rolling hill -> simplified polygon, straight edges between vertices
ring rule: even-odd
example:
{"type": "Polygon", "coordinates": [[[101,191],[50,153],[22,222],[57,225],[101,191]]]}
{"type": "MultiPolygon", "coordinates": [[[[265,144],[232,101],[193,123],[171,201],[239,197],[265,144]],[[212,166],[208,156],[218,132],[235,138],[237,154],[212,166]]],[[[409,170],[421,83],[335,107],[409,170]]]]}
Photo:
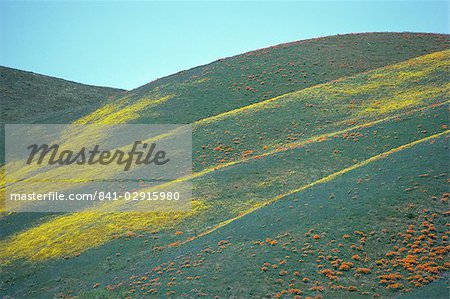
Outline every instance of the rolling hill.
{"type": "MultiPolygon", "coordinates": [[[[450,62],[449,37],[445,35],[402,33],[371,33],[327,37],[276,46],[225,59],[160,79],[101,103],[101,107],[84,111],[77,119],[69,118],[65,122],[86,123],[193,123],[193,175],[165,184],[173,185],[192,180],[194,187],[193,211],[186,213],[105,213],[87,212],[68,214],[4,214],[0,220],[3,229],[0,247],[3,266],[1,294],[22,297],[73,297],[90,298],[167,296],[272,297],[318,296],[335,297],[396,296],[403,293],[414,294],[425,286],[439,296],[446,296],[445,275],[448,271],[448,200],[449,74],[450,62]]],[[[64,122],[64,114],[53,114],[44,121],[64,122]]]]}
{"type": "Polygon", "coordinates": [[[119,96],[126,91],[114,88],[91,86],[56,78],[6,67],[0,65],[0,104],[1,108],[0,115],[0,136],[2,136],[0,143],[0,162],[4,164],[4,123],[18,123],[22,124],[41,123],[66,123],[79,118],[81,116],[92,112],[106,104],[114,98],[119,96]]]}
{"type": "Polygon", "coordinates": [[[2,123],[41,123],[54,114],[64,115],[65,122],[70,122],[70,118],[77,118],[85,114],[95,110],[107,103],[124,92],[124,90],[106,87],[91,86],[29,72],[22,71],[6,67],[0,66],[0,86],[1,100],[0,104],[2,107],[0,119],[2,123]]]}
{"type": "Polygon", "coordinates": [[[448,36],[431,34],[391,33],[369,33],[332,36],[283,44],[216,61],[210,64],[185,71],[154,81],[130,91],[124,96],[77,121],[77,123],[190,123],[258,102],[316,85],[402,61],[448,48],[449,44],[448,36]]]}

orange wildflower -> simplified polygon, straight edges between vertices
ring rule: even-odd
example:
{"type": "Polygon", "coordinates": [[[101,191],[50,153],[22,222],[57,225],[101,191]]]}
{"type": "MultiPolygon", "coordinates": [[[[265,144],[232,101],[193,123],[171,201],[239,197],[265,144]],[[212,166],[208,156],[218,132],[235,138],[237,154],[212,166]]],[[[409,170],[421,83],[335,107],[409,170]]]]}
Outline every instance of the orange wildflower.
{"type": "Polygon", "coordinates": [[[352,256],[352,259],[360,261],[361,259],[362,258],[358,255],[356,254],[352,256]]]}
{"type": "Polygon", "coordinates": [[[349,262],[342,262],[341,266],[340,264],[339,270],[343,270],[345,271],[350,269],[353,265],[353,263],[349,262]]]}
{"type": "Polygon", "coordinates": [[[369,274],[371,271],[371,269],[369,268],[357,268],[356,271],[358,273],[369,274]]]}

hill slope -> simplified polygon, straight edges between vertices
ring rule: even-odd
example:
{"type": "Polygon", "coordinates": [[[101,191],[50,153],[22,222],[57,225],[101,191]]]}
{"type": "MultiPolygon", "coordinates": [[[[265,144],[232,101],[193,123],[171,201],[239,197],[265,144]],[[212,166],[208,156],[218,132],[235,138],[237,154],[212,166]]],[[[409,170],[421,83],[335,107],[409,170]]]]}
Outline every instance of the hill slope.
{"type": "Polygon", "coordinates": [[[94,110],[105,104],[114,97],[119,95],[125,91],[123,90],[105,87],[90,86],[61,79],[18,70],[6,67],[0,66],[0,105],[2,106],[0,118],[1,123],[32,123],[46,118],[53,114],[62,114],[69,122],[71,117],[75,118],[83,114],[94,110]]]}
{"type": "MultiPolygon", "coordinates": [[[[348,174],[354,183],[348,183],[339,198],[350,200],[346,209],[355,217],[360,217],[366,208],[351,209],[354,200],[360,198],[360,192],[350,187],[371,178],[354,173],[393,154],[430,142],[447,145],[443,137],[447,134],[449,87],[446,75],[449,68],[449,51],[442,51],[334,82],[320,85],[194,123],[194,138],[196,142],[197,173],[192,176],[195,188],[195,208],[192,213],[160,216],[144,213],[125,213],[112,214],[82,213],[60,216],[6,238],[0,245],[10,273],[25,263],[40,261],[29,268],[27,276],[14,293],[24,296],[29,293],[23,286],[28,279],[36,279],[36,271],[64,277],[73,288],[69,278],[90,267],[89,275],[75,281],[88,287],[90,283],[111,284],[114,275],[124,280],[136,273],[143,275],[153,267],[178,261],[177,256],[184,253],[198,255],[198,250],[214,247],[217,242],[226,248],[230,238],[243,239],[232,252],[225,273],[246,265],[245,261],[233,262],[245,246],[252,246],[250,235],[259,234],[255,241],[276,240],[278,233],[259,235],[262,231],[255,226],[254,215],[300,193],[348,174]],[[129,231],[138,231],[145,239],[127,237],[129,231]],[[70,260],[57,259],[65,256],[79,256],[70,260]],[[271,115],[269,126],[263,115],[271,115]],[[243,221],[238,230],[228,231],[243,221]],[[226,130],[236,135],[224,136],[226,130]],[[111,256],[122,256],[111,262],[111,256]],[[183,231],[182,235],[175,234],[176,230],[183,231]],[[99,261],[99,265],[95,266],[92,260],[99,261]],[[249,156],[242,155],[251,149],[249,156]],[[219,234],[219,239],[209,239],[219,234]],[[232,145],[237,149],[228,151],[232,145]],[[135,268],[130,274],[129,267],[135,268]]],[[[295,210],[289,213],[272,211],[267,214],[278,217],[273,221],[270,230],[284,228],[282,219],[293,219],[285,225],[306,234],[311,226],[327,214],[319,210],[311,213],[311,225],[301,222],[290,213],[305,214],[295,210]]],[[[199,270],[186,269],[186,277],[195,277],[203,287],[196,289],[209,294],[217,294],[224,285],[201,279],[202,275],[213,272],[216,264],[213,257],[211,264],[207,264],[199,270]]],[[[249,289],[237,289],[231,295],[244,295],[248,293],[262,295],[278,292],[275,272],[273,282],[263,287],[266,278],[252,278],[253,287],[249,289]]],[[[387,187],[387,197],[378,198],[370,187],[364,195],[373,210],[380,205],[382,199],[394,197],[396,202],[401,200],[400,192],[387,187]]],[[[174,288],[156,288],[158,292],[174,291],[190,295],[191,278],[186,280],[190,283],[184,287],[183,281],[174,288]]],[[[427,183],[435,196],[442,195],[442,182],[432,180],[427,183]]],[[[332,198],[336,197],[337,191],[325,191],[315,196],[311,200],[332,198]]],[[[308,277],[322,277],[312,267],[301,267],[308,277]]],[[[441,167],[445,157],[440,148],[432,151],[441,167]]],[[[383,255],[390,244],[383,241],[374,256],[383,255]]],[[[245,266],[249,270],[261,267],[265,261],[258,257],[255,264],[245,266]]],[[[383,289],[371,275],[370,286],[382,293],[383,289]]],[[[155,271],[152,279],[165,279],[165,270],[155,271]]],[[[343,277],[345,289],[357,282],[350,277],[343,277]]],[[[359,221],[349,222],[345,233],[358,228],[359,221]]],[[[40,282],[41,286],[49,287],[57,282],[48,279],[40,282]]],[[[272,254],[274,260],[278,251],[266,249],[264,255],[272,254]]],[[[349,218],[345,214],[335,218],[340,223],[349,218]]],[[[4,222],[14,223],[14,216],[3,218],[4,222]]],[[[409,170],[403,161],[398,172],[409,170]]],[[[336,226],[331,224],[326,234],[338,233],[331,229],[336,226]]],[[[441,171],[433,169],[439,179],[441,171]]],[[[318,293],[313,288],[308,294],[318,293]]],[[[409,153],[405,158],[417,156],[409,153]]],[[[328,293],[336,291],[330,287],[328,293]]]]}
{"type": "Polygon", "coordinates": [[[21,297],[50,296],[114,297],[171,296],[293,296],[301,292],[304,296],[357,297],[364,294],[389,296],[416,288],[440,277],[449,267],[444,262],[448,252],[445,233],[446,188],[448,156],[449,63],[448,36],[411,34],[376,34],[339,36],[295,43],[252,52],[164,78],[137,89],[80,118],[77,122],[129,123],[192,122],[194,130],[194,174],[183,179],[194,182],[194,210],[189,213],[160,214],[146,213],[80,213],[60,215],[35,215],[11,214],[0,217],[0,225],[4,228],[0,245],[4,267],[1,277],[4,284],[1,294],[21,297]],[[262,95],[250,82],[269,88],[262,95]],[[347,63],[334,65],[337,58],[347,63]],[[417,261],[411,263],[409,254],[417,261]]]}
{"type": "Polygon", "coordinates": [[[198,120],[312,86],[399,62],[430,53],[440,51],[449,47],[449,36],[433,34],[395,33],[368,33],[341,35],[301,41],[271,47],[216,61],[210,64],[185,71],[154,81],[131,91],[121,98],[78,121],[80,123],[88,122],[117,123],[191,123],[198,120]]]}
{"type": "MultiPolygon", "coordinates": [[[[342,298],[366,296],[377,296],[390,297],[401,292],[407,292],[441,278],[442,271],[449,270],[447,234],[448,206],[445,200],[445,195],[448,189],[446,179],[442,174],[447,172],[448,152],[448,142],[442,136],[421,141],[411,147],[391,152],[382,158],[340,175],[334,179],[291,194],[268,206],[264,207],[178,249],[160,259],[147,261],[135,276],[124,279],[123,288],[118,282],[109,287],[125,295],[140,296],[171,293],[182,296],[247,296],[251,294],[258,297],[279,296],[290,298],[294,295],[313,296],[321,295],[331,298],[342,298]],[[429,159],[430,151],[437,159],[429,159]]],[[[445,288],[443,293],[434,293],[435,298],[446,298],[445,288]]],[[[429,289],[422,296],[434,291],[429,289]]],[[[106,290],[95,293],[111,293],[106,290]]]]}

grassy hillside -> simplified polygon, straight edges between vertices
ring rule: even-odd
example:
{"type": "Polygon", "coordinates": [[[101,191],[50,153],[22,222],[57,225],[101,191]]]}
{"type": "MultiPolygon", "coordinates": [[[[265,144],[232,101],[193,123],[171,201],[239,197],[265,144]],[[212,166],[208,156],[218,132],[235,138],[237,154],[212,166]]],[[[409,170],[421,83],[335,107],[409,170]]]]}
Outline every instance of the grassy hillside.
{"type": "MultiPolygon", "coordinates": [[[[257,156],[270,154],[296,144],[308,137],[322,135],[366,124],[392,114],[401,112],[408,108],[415,108],[446,101],[449,90],[446,75],[449,68],[449,51],[443,51],[427,55],[401,63],[330,83],[319,85],[288,94],[198,121],[193,123],[194,171],[210,171],[217,167],[223,167],[245,159],[252,159],[257,156]],[[269,126],[266,120],[268,116],[272,119],[269,126]]],[[[65,169],[61,168],[45,173],[45,178],[64,176],[65,169]]],[[[120,165],[108,167],[111,177],[120,169],[120,165]]],[[[92,131],[82,138],[94,139],[92,131]]],[[[96,177],[101,173],[91,173],[89,177],[96,177]]],[[[28,172],[32,173],[35,169],[31,166],[28,172]]],[[[98,170],[105,176],[104,170],[98,170]]]]}
{"type": "MultiPolygon", "coordinates": [[[[448,268],[448,230],[446,226],[448,221],[447,186],[446,177],[441,174],[449,170],[442,161],[448,160],[448,143],[442,136],[426,140],[396,152],[391,152],[382,158],[340,175],[334,179],[288,195],[271,205],[264,207],[178,249],[174,253],[157,260],[150,260],[130,277],[109,286],[111,290],[94,291],[95,294],[121,294],[136,296],[144,296],[149,294],[191,296],[201,295],[226,297],[247,295],[291,298],[295,295],[312,296],[322,295],[327,298],[394,296],[400,292],[408,292],[440,278],[439,273],[448,268]],[[429,160],[430,151],[439,159],[429,160]]],[[[433,295],[446,297],[446,292],[433,295]]]]}
{"type": "MultiPolygon", "coordinates": [[[[26,276],[35,279],[35,271],[51,274],[58,267],[58,277],[71,277],[78,267],[86,268],[86,263],[93,260],[106,261],[98,270],[89,271],[90,278],[81,281],[97,281],[107,273],[125,278],[130,275],[128,267],[147,267],[149,262],[148,258],[171,259],[175,252],[190,250],[197,247],[195,242],[228,228],[241,220],[250,218],[262,208],[321,184],[326,184],[343,175],[380,160],[395,153],[446,136],[441,134],[448,124],[448,100],[449,86],[444,75],[448,70],[448,51],[444,51],[346,79],[288,95],[195,124],[194,139],[210,138],[210,144],[217,135],[223,136],[222,130],[232,129],[237,124],[235,131],[250,137],[247,142],[241,142],[245,153],[253,146],[260,147],[251,137],[250,132],[259,133],[253,127],[263,115],[289,111],[288,115],[272,118],[270,126],[274,132],[281,131],[279,135],[272,133],[268,134],[274,141],[263,152],[227,162],[213,159],[215,150],[210,149],[211,159],[207,164],[220,166],[204,169],[193,176],[195,188],[195,209],[192,213],[161,216],[141,213],[121,214],[80,213],[61,216],[11,237],[1,243],[6,263],[19,259],[41,261],[62,257],[79,256],[73,259],[34,263],[26,276]],[[144,246],[141,238],[129,240],[130,231],[144,232],[144,246]],[[112,263],[111,257],[119,251],[121,259],[112,263]],[[292,118],[295,114],[300,123],[292,128],[292,118]],[[328,122],[320,119],[320,111],[326,112],[328,122]],[[308,123],[315,123],[311,129],[303,132],[308,123]],[[102,244],[106,245],[84,252],[89,248],[102,244]],[[314,108],[318,103],[313,101],[321,99],[319,107],[314,108]],[[146,236],[145,231],[154,231],[146,236]],[[183,231],[181,236],[174,231],[183,231]],[[365,101],[354,102],[357,98],[365,101]]],[[[203,285],[212,287],[209,292],[224,285],[210,282],[203,285]]],[[[354,190],[346,194],[356,201],[360,193],[354,190]]],[[[352,177],[356,184],[362,184],[368,177],[352,177]]],[[[9,268],[11,273],[24,262],[14,262],[9,268]]],[[[241,227],[242,231],[254,231],[254,224],[241,227]]],[[[257,280],[252,281],[256,284],[252,292],[263,289],[257,280]]],[[[41,283],[49,287],[55,280],[41,283]]],[[[246,294],[249,290],[241,289],[239,295],[246,294]]],[[[275,291],[273,283],[266,292],[275,291]]],[[[336,197],[331,191],[325,198],[336,197]]],[[[205,274],[213,269],[206,267],[205,274]]],[[[309,270],[307,275],[317,275],[309,270]]],[[[315,217],[324,217],[318,212],[315,217]]],[[[236,268],[239,263],[229,266],[236,268]]],[[[109,281],[107,277],[101,283],[109,281]]],[[[187,292],[181,288],[178,292],[187,292]]]]}
{"type": "Polygon", "coordinates": [[[88,122],[117,123],[189,123],[291,92],[344,77],[403,61],[426,54],[443,50],[449,47],[449,37],[445,35],[402,33],[370,33],[358,34],[340,35],[283,44],[216,61],[210,64],[185,71],[154,81],[131,91],[125,96],[78,121],[81,123],[88,122]]]}
{"type": "Polygon", "coordinates": [[[33,73],[0,66],[0,90],[1,100],[0,105],[2,106],[0,118],[1,123],[27,123],[40,122],[54,115],[60,115],[55,117],[69,122],[71,118],[76,118],[84,114],[97,109],[125,91],[119,89],[104,87],[91,86],[33,73]]]}
{"type": "Polygon", "coordinates": [[[0,66],[0,142],[0,163],[4,163],[4,124],[19,123],[25,124],[34,123],[68,123],[82,116],[93,112],[109,102],[125,93],[124,90],[106,87],[101,87],[86,85],[48,76],[38,74],[0,66]]]}
{"type": "MultiPolygon", "coordinates": [[[[0,221],[2,236],[0,243],[2,270],[0,294],[21,297],[75,296],[90,297],[203,296],[253,296],[285,297],[322,295],[328,297],[393,296],[416,289],[440,278],[448,269],[448,192],[449,84],[450,53],[447,36],[414,34],[369,34],[340,36],[294,43],[261,50],[223,60],[150,83],[127,94],[78,119],[77,123],[192,122],[194,174],[166,184],[175,186],[189,179],[194,185],[193,211],[186,213],[83,213],[47,215],[4,214],[0,221]],[[260,86],[257,91],[246,88],[251,82],[260,86]],[[288,69],[278,71],[281,65],[288,69]]],[[[145,185],[139,184],[135,187],[147,191],[145,185]]]]}

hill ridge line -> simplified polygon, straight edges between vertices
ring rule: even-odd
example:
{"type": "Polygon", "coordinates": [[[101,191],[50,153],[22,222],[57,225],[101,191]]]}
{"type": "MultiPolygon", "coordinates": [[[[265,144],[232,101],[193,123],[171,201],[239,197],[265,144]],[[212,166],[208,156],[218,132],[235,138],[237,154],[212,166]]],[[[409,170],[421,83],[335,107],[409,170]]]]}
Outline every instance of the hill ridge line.
{"type": "Polygon", "coordinates": [[[43,74],[43,73],[20,69],[3,65],[0,65],[0,71],[2,71],[2,68],[7,70],[9,71],[13,71],[17,72],[17,71],[25,73],[31,76],[39,76],[44,77],[47,79],[52,79],[64,81],[68,83],[72,83],[86,86],[87,87],[101,88],[112,89],[116,90],[120,93],[129,91],[129,90],[122,88],[103,85],[97,85],[88,83],[84,83],[70,79],[68,79],[51,75],[43,74]]]}
{"type": "MultiPolygon", "coordinates": [[[[260,106],[264,106],[265,104],[273,102],[290,95],[316,89],[332,83],[339,82],[346,80],[355,78],[361,75],[368,74],[368,73],[388,68],[405,63],[409,61],[414,61],[438,53],[450,53],[450,49],[444,50],[433,52],[391,64],[371,69],[351,75],[342,77],[329,81],[317,84],[293,91],[282,94],[271,98],[266,100],[261,101],[230,110],[214,115],[202,118],[191,123],[189,123],[193,126],[200,126],[206,124],[211,123],[215,121],[240,112],[260,106]]],[[[83,123],[82,120],[88,117],[96,112],[97,110],[90,114],[82,117],[73,122],[74,124],[79,123],[83,123]]],[[[170,132],[165,134],[161,134],[164,136],[169,136],[172,134],[170,132]]],[[[119,100],[125,100],[130,95],[127,95],[119,100]]],[[[159,138],[155,138],[154,140],[159,140],[159,138]]],[[[176,133],[176,130],[172,131],[176,133]]]]}
{"type": "Polygon", "coordinates": [[[135,88],[126,91],[129,92],[136,91],[143,87],[148,86],[154,83],[159,80],[163,80],[176,75],[186,72],[206,67],[218,62],[228,59],[245,56],[251,54],[268,49],[272,49],[280,47],[311,42],[321,40],[328,38],[333,38],[347,36],[361,35],[384,34],[398,34],[396,35],[407,34],[417,35],[421,34],[435,36],[446,36],[450,37],[450,34],[441,33],[423,32],[415,32],[411,31],[399,32],[377,31],[371,32],[351,32],[343,34],[338,34],[323,36],[314,37],[286,42],[282,42],[278,44],[273,45],[259,48],[241,53],[233,55],[227,56],[222,57],[210,62],[182,70],[176,72],[171,74],[156,78],[149,82],[135,88]]]}

